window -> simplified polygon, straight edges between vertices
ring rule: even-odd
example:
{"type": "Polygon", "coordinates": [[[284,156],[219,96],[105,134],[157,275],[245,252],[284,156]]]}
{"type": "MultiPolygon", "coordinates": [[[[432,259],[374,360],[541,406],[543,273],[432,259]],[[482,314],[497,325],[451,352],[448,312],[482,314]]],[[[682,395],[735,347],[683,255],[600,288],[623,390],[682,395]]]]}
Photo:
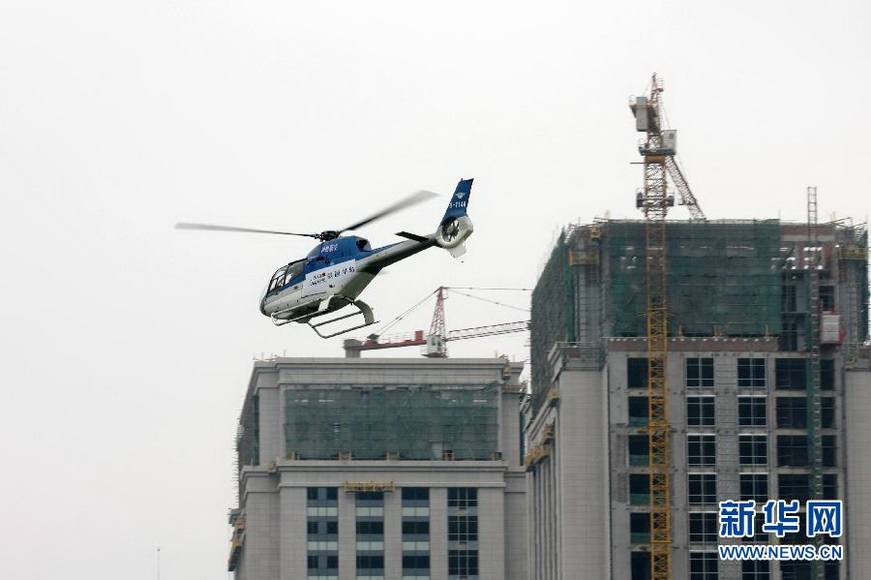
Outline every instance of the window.
{"type": "Polygon", "coordinates": [[[384,555],[362,555],[358,554],[356,557],[357,570],[383,570],[384,566],[384,555]]]}
{"type": "Polygon", "coordinates": [[[384,525],[383,520],[356,521],[356,531],[357,535],[384,535],[384,525]]]}
{"type": "Polygon", "coordinates": [[[285,280],[285,284],[289,284],[298,276],[303,273],[304,266],[305,260],[301,260],[288,264],[286,272],[285,280]]]}
{"type": "Polygon", "coordinates": [[[806,390],[807,386],[807,363],[806,359],[796,358],[781,358],[775,360],[775,385],[776,389],[791,390],[806,390]]]}
{"type": "Polygon", "coordinates": [[[716,543],[718,536],[717,513],[711,512],[689,512],[689,542],[716,543]]]}
{"type": "Polygon", "coordinates": [[[783,285],[782,288],[782,311],[786,313],[793,313],[797,311],[797,301],[796,286],[783,285]]]}
{"type": "Polygon", "coordinates": [[[449,576],[476,576],[479,574],[478,563],[478,556],[477,551],[449,550],[448,555],[448,572],[449,576]]]}
{"type": "Polygon", "coordinates": [[[807,428],[807,420],[808,416],[807,407],[807,397],[777,397],[776,402],[777,428],[788,428],[803,429],[807,428]]]}
{"type": "Polygon", "coordinates": [[[837,445],[836,436],[832,435],[822,435],[822,465],[825,467],[837,467],[837,445]]]}
{"type": "Polygon", "coordinates": [[[738,358],[738,386],[745,388],[766,388],[766,374],[765,359],[761,358],[738,358]]]}
{"type": "Polygon", "coordinates": [[[421,487],[422,488],[414,487],[404,487],[402,490],[402,501],[405,505],[416,501],[424,504],[428,504],[429,498],[429,488],[421,487]]]}
{"type": "Polygon", "coordinates": [[[792,315],[789,317],[785,316],[783,317],[781,334],[779,343],[780,343],[780,351],[798,351],[798,324],[792,315]]]}
{"type": "Polygon", "coordinates": [[[630,505],[650,505],[650,478],[649,474],[629,474],[629,483],[630,505]]]}
{"type": "Polygon", "coordinates": [[[823,428],[833,428],[836,426],[835,417],[835,401],[834,397],[821,397],[821,422],[823,428]]]}
{"type": "Polygon", "coordinates": [[[690,552],[690,580],[718,580],[718,554],[715,552],[690,552]]]}
{"type": "Polygon", "coordinates": [[[739,435],[739,460],[741,465],[767,465],[767,435],[739,435]]]}
{"type": "Polygon", "coordinates": [[[631,576],[630,580],[650,580],[651,574],[651,569],[650,552],[644,551],[633,551],[630,556],[631,570],[631,576]]]}
{"type": "Polygon", "coordinates": [[[648,365],[647,358],[627,358],[627,388],[641,388],[646,389],[648,385],[648,365]]]}
{"type": "Polygon", "coordinates": [[[803,503],[810,498],[809,487],[809,475],[805,474],[780,474],[778,477],[778,498],[789,501],[794,500],[798,500],[803,503]]]}
{"type": "Polygon", "coordinates": [[[469,542],[478,540],[478,525],[477,516],[449,516],[448,521],[448,541],[469,542]]]}
{"type": "Polygon", "coordinates": [[[768,473],[741,473],[740,478],[741,500],[755,500],[757,505],[765,503],[769,498],[768,473]]]}
{"type": "Polygon", "coordinates": [[[762,531],[762,526],[766,522],[758,510],[754,522],[754,535],[751,537],[741,537],[741,543],[768,543],[769,537],[767,533],[762,531]]]}
{"type": "Polygon", "coordinates": [[[781,577],[784,580],[800,580],[809,579],[812,577],[811,566],[811,562],[807,561],[780,561],[781,577]]]}
{"type": "Polygon", "coordinates": [[[411,520],[411,521],[402,521],[402,535],[429,535],[429,521],[411,520]]]}
{"type": "Polygon", "coordinates": [[[838,492],[838,487],[837,474],[823,474],[823,499],[840,499],[838,492]]]}
{"type": "Polygon", "coordinates": [[[430,577],[430,562],[429,545],[430,535],[429,508],[429,488],[422,487],[408,488],[402,488],[402,512],[403,516],[401,524],[402,536],[402,578],[430,577]]]}
{"type": "Polygon", "coordinates": [[[628,399],[629,423],[630,426],[647,426],[649,422],[649,406],[648,397],[636,396],[630,396],[628,399]]]}
{"type": "Polygon", "coordinates": [[[650,542],[651,528],[650,512],[632,512],[630,515],[630,541],[633,543],[643,543],[645,544],[650,542]]]}
{"type": "Polygon", "coordinates": [[[778,435],[777,442],[778,466],[805,467],[808,465],[808,445],[806,436],[798,435],[778,435]]]}
{"type": "Polygon", "coordinates": [[[714,387],[714,371],[713,358],[686,358],[686,388],[714,387]]]}
{"type": "Polygon", "coordinates": [[[267,293],[276,291],[284,285],[285,275],[285,266],[277,270],[271,279],[268,288],[267,293]]]}
{"type": "Polygon", "coordinates": [[[334,505],[337,500],[338,494],[337,488],[333,487],[309,487],[307,490],[308,505],[315,505],[319,504],[324,505],[334,505]]]}
{"type": "Polygon", "coordinates": [[[822,359],[820,362],[820,388],[824,391],[831,391],[835,390],[835,382],[834,361],[831,359],[822,359]]]}
{"type": "Polygon", "coordinates": [[[716,474],[711,473],[709,474],[688,474],[688,499],[690,504],[698,505],[699,504],[712,504],[717,502],[716,474]]]}
{"type": "Polygon", "coordinates": [[[309,572],[309,576],[338,576],[338,555],[310,554],[307,557],[307,567],[309,572]]]}
{"type": "Polygon", "coordinates": [[[738,399],[738,420],[740,426],[756,426],[763,427],[767,425],[766,404],[766,398],[763,396],[740,396],[738,399]]]}
{"type": "Polygon", "coordinates": [[[687,399],[687,425],[696,427],[711,426],[715,426],[715,400],[713,396],[689,396],[687,399]]]}
{"type": "Polygon", "coordinates": [[[742,573],[741,580],[770,580],[770,562],[763,560],[742,560],[742,573]]]}
{"type": "Polygon", "coordinates": [[[687,442],[688,446],[687,457],[687,463],[691,466],[711,466],[716,464],[716,435],[687,435],[687,442]]]}
{"type": "Polygon", "coordinates": [[[477,502],[477,488],[448,488],[448,567],[449,579],[478,575],[478,549],[469,549],[469,542],[477,542],[478,534],[478,518],[476,514],[477,502]]]}
{"type": "Polygon", "coordinates": [[[835,307],[835,291],[834,286],[829,285],[819,286],[819,298],[821,310],[828,312],[834,311],[835,307]]]}
{"type": "Polygon", "coordinates": [[[429,571],[430,565],[430,556],[425,554],[407,555],[403,554],[402,559],[403,574],[407,576],[412,575],[408,573],[413,570],[429,571]]]}
{"type": "Polygon", "coordinates": [[[467,508],[477,506],[477,488],[448,488],[448,506],[450,507],[467,508]]]}
{"type": "Polygon", "coordinates": [[[649,435],[645,434],[641,435],[628,435],[628,444],[629,464],[635,466],[649,465],[649,435]]]}

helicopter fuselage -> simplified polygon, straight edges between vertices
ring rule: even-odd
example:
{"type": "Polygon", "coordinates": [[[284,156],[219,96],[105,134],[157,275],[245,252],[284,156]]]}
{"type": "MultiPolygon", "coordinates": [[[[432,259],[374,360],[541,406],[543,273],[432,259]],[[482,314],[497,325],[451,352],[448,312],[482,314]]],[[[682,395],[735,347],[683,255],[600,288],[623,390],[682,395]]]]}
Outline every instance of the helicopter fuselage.
{"type": "Polygon", "coordinates": [[[384,267],[438,244],[434,237],[426,237],[420,240],[407,240],[372,250],[369,240],[355,236],[343,236],[319,244],[306,257],[278,268],[272,277],[260,303],[260,312],[277,320],[306,322],[312,317],[330,313],[355,300],[384,267]],[[332,296],[340,298],[324,303],[332,296]]]}
{"type": "Polygon", "coordinates": [[[383,268],[432,247],[441,247],[457,258],[465,252],[464,241],[473,233],[473,225],[466,212],[472,183],[470,179],[460,181],[435,232],[428,235],[418,235],[402,231],[397,234],[406,240],[373,249],[367,239],[352,235],[342,236],[335,232],[325,232],[320,243],[304,258],[290,262],[275,271],[260,302],[260,310],[278,326],[292,322],[306,323],[324,338],[376,323],[372,309],[357,298],[383,268]],[[364,320],[362,324],[324,335],[317,328],[361,314],[364,320]],[[352,305],[354,312],[323,321],[322,316],[352,305]]]}

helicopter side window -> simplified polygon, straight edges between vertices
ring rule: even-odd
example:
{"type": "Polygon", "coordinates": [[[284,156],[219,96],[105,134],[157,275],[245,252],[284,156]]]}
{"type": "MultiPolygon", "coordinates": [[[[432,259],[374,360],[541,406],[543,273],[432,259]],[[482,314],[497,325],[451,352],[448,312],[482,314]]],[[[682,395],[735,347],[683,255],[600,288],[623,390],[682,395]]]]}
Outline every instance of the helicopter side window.
{"type": "Polygon", "coordinates": [[[370,251],[371,247],[368,240],[362,238],[357,240],[356,244],[359,250],[364,251],[370,251]]]}
{"type": "Polygon", "coordinates": [[[288,284],[295,278],[303,272],[304,266],[304,261],[298,261],[292,263],[287,266],[285,279],[288,284]]]}

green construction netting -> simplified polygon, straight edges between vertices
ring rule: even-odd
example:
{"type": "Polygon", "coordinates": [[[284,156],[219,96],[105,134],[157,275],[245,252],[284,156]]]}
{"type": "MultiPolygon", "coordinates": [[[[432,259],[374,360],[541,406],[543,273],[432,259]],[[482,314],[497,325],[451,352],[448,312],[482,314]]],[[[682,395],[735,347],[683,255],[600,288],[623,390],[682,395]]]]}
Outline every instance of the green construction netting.
{"type": "Polygon", "coordinates": [[[345,387],[338,385],[311,385],[285,391],[285,437],[287,453],[299,459],[333,459],[350,453],[354,459],[386,459],[388,452],[392,458],[411,460],[439,460],[447,456],[457,460],[490,460],[498,450],[498,396],[501,391],[498,384],[477,386],[411,385],[393,388],[345,387]]]}
{"type": "Polygon", "coordinates": [[[246,400],[240,418],[239,424],[237,429],[236,446],[237,451],[238,467],[251,466],[259,464],[259,397],[255,395],[246,400]]]}
{"type": "MultiPolygon", "coordinates": [[[[781,271],[780,236],[779,222],[775,220],[733,223],[668,223],[666,227],[667,302],[669,314],[669,333],[673,336],[680,332],[686,336],[755,336],[778,333],[780,328],[781,271]]],[[[641,222],[608,222],[606,233],[610,306],[614,336],[646,336],[644,313],[646,309],[645,280],[645,224],[641,222]]]]}
{"type": "Polygon", "coordinates": [[[549,376],[547,365],[547,353],[556,342],[576,341],[575,333],[576,325],[574,314],[574,276],[569,264],[569,254],[565,230],[560,236],[541,274],[531,297],[531,316],[530,335],[532,375],[533,384],[537,387],[533,392],[534,404],[537,408],[546,393],[549,376]]]}

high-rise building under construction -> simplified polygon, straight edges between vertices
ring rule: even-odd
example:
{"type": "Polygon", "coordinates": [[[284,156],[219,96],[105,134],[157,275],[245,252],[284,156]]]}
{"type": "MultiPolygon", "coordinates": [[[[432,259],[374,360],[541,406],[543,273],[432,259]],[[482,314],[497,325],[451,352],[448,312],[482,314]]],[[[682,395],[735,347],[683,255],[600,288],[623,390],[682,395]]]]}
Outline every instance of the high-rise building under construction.
{"type": "MultiPolygon", "coordinates": [[[[776,220],[663,222],[661,257],[650,257],[649,221],[601,221],[566,228],[556,243],[532,293],[532,393],[526,409],[530,568],[534,580],[686,578],[693,580],[736,579],[871,578],[871,533],[866,523],[871,515],[871,352],[868,345],[868,240],[865,226],[835,223],[787,223],[776,220]],[[718,501],[754,499],[759,507],[774,498],[787,500],[844,499],[844,560],[839,562],[726,561],[718,559],[718,501]],[[651,267],[661,268],[662,302],[650,306],[651,267]],[[650,341],[662,338],[661,378],[651,369],[650,341]],[[651,308],[663,308],[663,328],[658,337],[651,334],[651,308]],[[661,393],[651,391],[651,376],[664,387],[661,393]],[[651,415],[662,412],[661,425],[652,426],[651,415]]],[[[780,538],[760,531],[738,544],[792,544],[812,542],[801,533],[780,538]]]]}

